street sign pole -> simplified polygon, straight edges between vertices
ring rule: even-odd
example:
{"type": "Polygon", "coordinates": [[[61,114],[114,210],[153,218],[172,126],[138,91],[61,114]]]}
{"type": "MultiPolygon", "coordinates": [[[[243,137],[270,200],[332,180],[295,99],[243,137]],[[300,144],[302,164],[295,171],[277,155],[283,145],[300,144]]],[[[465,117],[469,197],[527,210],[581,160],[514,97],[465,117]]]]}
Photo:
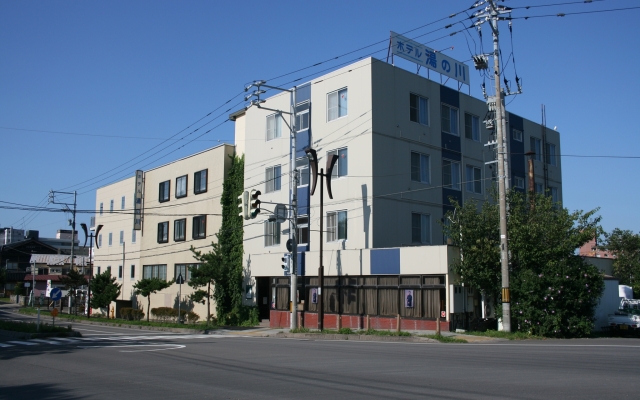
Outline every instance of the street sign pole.
{"type": "Polygon", "coordinates": [[[184,278],[180,272],[176,280],[179,285],[179,289],[178,308],[178,323],[183,323],[181,313],[181,287],[184,282],[184,278]]]}

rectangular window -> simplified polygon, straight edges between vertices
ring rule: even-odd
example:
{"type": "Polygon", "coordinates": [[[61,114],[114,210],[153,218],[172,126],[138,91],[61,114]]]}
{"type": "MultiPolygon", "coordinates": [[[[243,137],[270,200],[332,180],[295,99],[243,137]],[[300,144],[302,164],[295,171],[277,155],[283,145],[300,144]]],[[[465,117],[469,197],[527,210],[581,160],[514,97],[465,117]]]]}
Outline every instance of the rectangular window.
{"type": "Polygon", "coordinates": [[[347,92],[347,88],[346,88],[327,94],[327,120],[331,121],[347,115],[348,105],[347,92]]]}
{"type": "Polygon", "coordinates": [[[167,243],[168,241],[168,221],[164,222],[162,222],[158,223],[157,242],[160,243],[167,243]]]}
{"type": "Polygon", "coordinates": [[[336,163],[332,172],[332,179],[335,179],[339,177],[348,176],[348,149],[346,148],[338,149],[327,152],[327,156],[329,157],[335,154],[339,157],[336,163]]]}
{"type": "Polygon", "coordinates": [[[101,272],[101,268],[99,265],[97,268],[97,274],[100,274],[101,272]]]}
{"type": "Polygon", "coordinates": [[[103,204],[101,201],[99,208],[99,214],[102,215],[103,215],[103,204]]]}
{"type": "Polygon", "coordinates": [[[281,137],[281,119],[282,117],[278,114],[274,114],[267,116],[267,141],[279,138],[281,137]]]}
{"type": "Polygon", "coordinates": [[[410,121],[419,123],[423,125],[429,125],[428,112],[428,99],[418,95],[411,93],[410,96],[410,121]]]}
{"type": "Polygon", "coordinates": [[[514,187],[520,189],[525,189],[524,178],[516,176],[514,176],[514,187]]]}
{"type": "Polygon", "coordinates": [[[411,152],[411,180],[416,182],[429,183],[430,181],[430,164],[428,155],[422,154],[415,152],[411,152]]]}
{"type": "Polygon", "coordinates": [[[164,181],[159,184],[159,202],[165,202],[170,200],[170,181],[164,181]]]}
{"type": "Polygon", "coordinates": [[[185,284],[189,281],[190,281],[191,275],[191,271],[198,268],[199,264],[195,263],[184,263],[180,264],[175,264],[174,271],[174,279],[177,279],[180,274],[184,279],[185,284]]]}
{"type": "Polygon", "coordinates": [[[180,219],[174,221],[174,241],[184,241],[186,236],[186,219],[180,219]]]}
{"type": "Polygon", "coordinates": [[[530,151],[534,152],[533,159],[537,161],[541,161],[542,159],[542,149],[541,140],[537,138],[534,137],[530,137],[530,151]]]}
{"type": "Polygon", "coordinates": [[[471,193],[482,194],[482,186],[481,169],[476,167],[467,165],[466,168],[465,180],[466,182],[466,191],[471,193]]]}
{"type": "Polygon", "coordinates": [[[209,170],[205,169],[194,173],[194,194],[198,194],[203,193],[207,191],[207,173],[208,171],[209,170]]]}
{"type": "Polygon", "coordinates": [[[266,247],[280,245],[280,223],[273,221],[264,221],[264,246],[266,247]]]}
{"type": "Polygon", "coordinates": [[[110,200],[110,213],[113,213],[114,207],[114,200],[112,200],[114,199],[110,200]]]}
{"type": "Polygon", "coordinates": [[[266,168],[265,177],[265,193],[281,190],[281,165],[271,167],[266,168]]]}
{"type": "Polygon", "coordinates": [[[431,223],[430,214],[411,213],[412,223],[412,243],[417,244],[431,244],[431,223]]]}
{"type": "Polygon", "coordinates": [[[342,240],[347,240],[347,211],[338,211],[336,212],[327,212],[327,242],[342,240]]]}
{"type": "Polygon", "coordinates": [[[121,201],[121,210],[124,210],[125,208],[125,196],[122,196],[121,201]]]}
{"type": "Polygon", "coordinates": [[[555,166],[557,165],[557,161],[556,148],[555,144],[546,143],[545,153],[546,163],[549,165],[555,166]]]}
{"type": "Polygon", "coordinates": [[[549,191],[553,203],[557,203],[559,202],[558,189],[557,187],[549,187],[549,191]]]}
{"type": "Polygon", "coordinates": [[[543,184],[539,183],[535,183],[535,190],[536,194],[544,194],[543,184]]]}
{"type": "Polygon", "coordinates": [[[192,231],[193,235],[193,239],[202,239],[206,237],[206,215],[200,215],[202,216],[197,216],[193,218],[193,227],[192,231]]]}
{"type": "Polygon", "coordinates": [[[123,275],[123,266],[121,265],[119,265],[118,270],[118,279],[122,279],[123,275]]]}
{"type": "Polygon", "coordinates": [[[480,126],[479,117],[471,114],[465,113],[465,138],[473,140],[479,142],[480,140],[480,126]]]}
{"type": "Polygon", "coordinates": [[[130,279],[134,279],[135,277],[135,265],[131,265],[130,268],[130,279]]]}
{"type": "Polygon", "coordinates": [[[119,243],[121,246],[124,242],[124,231],[120,231],[120,238],[119,243]]]}
{"type": "Polygon", "coordinates": [[[515,141],[522,142],[523,140],[523,132],[519,130],[514,129],[513,132],[513,138],[515,141]]]}
{"type": "Polygon", "coordinates": [[[441,128],[443,132],[458,136],[459,135],[458,126],[458,109],[452,107],[444,104],[442,104],[441,109],[441,128]]]}
{"type": "Polygon", "coordinates": [[[185,176],[177,177],[176,180],[176,190],[175,197],[178,198],[186,197],[187,195],[187,175],[183,175],[185,176]]]}
{"type": "Polygon", "coordinates": [[[300,132],[301,131],[309,129],[309,112],[310,111],[306,110],[296,114],[296,131],[300,132]]]}
{"type": "Polygon", "coordinates": [[[162,265],[143,265],[143,279],[157,278],[162,280],[166,280],[166,264],[162,265]]]}
{"type": "Polygon", "coordinates": [[[132,230],[132,237],[131,241],[132,243],[136,243],[136,230],[132,230]]]}
{"type": "Polygon", "coordinates": [[[111,274],[111,266],[107,266],[107,271],[110,276],[111,274]]]}
{"type": "Polygon", "coordinates": [[[102,247],[102,234],[99,234],[98,237],[98,247],[102,247]]]}
{"type": "Polygon", "coordinates": [[[296,159],[296,167],[299,171],[299,175],[298,186],[304,186],[309,185],[310,177],[309,162],[308,158],[305,157],[296,159]]]}
{"type": "Polygon", "coordinates": [[[110,232],[108,236],[108,245],[111,246],[112,246],[113,240],[112,241],[113,237],[112,239],[112,233],[110,232]]]}
{"type": "Polygon", "coordinates": [[[443,187],[456,190],[461,190],[460,185],[460,164],[457,162],[443,159],[443,169],[442,167],[443,175],[443,187]]]}
{"type": "Polygon", "coordinates": [[[297,244],[309,244],[309,221],[308,216],[302,216],[297,219],[297,244]]]}

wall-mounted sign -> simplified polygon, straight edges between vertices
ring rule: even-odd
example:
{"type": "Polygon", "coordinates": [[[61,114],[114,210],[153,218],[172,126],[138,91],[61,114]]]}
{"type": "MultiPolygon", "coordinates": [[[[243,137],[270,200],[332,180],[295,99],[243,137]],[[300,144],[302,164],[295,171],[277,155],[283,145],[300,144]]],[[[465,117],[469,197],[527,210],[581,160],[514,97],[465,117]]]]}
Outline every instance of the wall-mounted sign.
{"type": "Polygon", "coordinates": [[[398,56],[446,76],[468,85],[470,84],[469,70],[468,66],[454,59],[421,44],[396,33],[391,30],[391,44],[393,54],[398,56]]]}
{"type": "Polygon", "coordinates": [[[414,308],[414,290],[405,290],[404,296],[405,300],[405,307],[408,308],[414,308]]]}
{"type": "Polygon", "coordinates": [[[318,289],[316,288],[311,288],[310,291],[311,303],[313,304],[317,304],[318,302],[318,289]]]}
{"type": "Polygon", "coordinates": [[[134,230],[141,230],[141,215],[143,196],[143,170],[136,170],[135,179],[134,207],[134,230]]]}

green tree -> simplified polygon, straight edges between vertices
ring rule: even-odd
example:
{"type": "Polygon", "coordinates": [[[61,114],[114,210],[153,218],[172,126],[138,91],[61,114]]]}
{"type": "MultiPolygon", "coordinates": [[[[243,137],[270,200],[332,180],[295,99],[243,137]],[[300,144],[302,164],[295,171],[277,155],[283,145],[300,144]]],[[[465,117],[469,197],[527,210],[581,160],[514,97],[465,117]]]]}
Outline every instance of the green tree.
{"type": "MultiPolygon", "coordinates": [[[[598,229],[599,217],[594,217],[597,210],[571,212],[554,204],[549,196],[537,195],[530,202],[521,194],[511,192],[508,197],[509,213],[507,221],[510,253],[511,329],[547,336],[569,337],[587,335],[592,331],[594,311],[604,286],[603,277],[596,267],[588,264],[575,253],[576,249],[593,238],[598,229]]],[[[478,288],[498,298],[501,286],[498,207],[494,204],[483,204],[479,212],[476,203],[468,202],[463,206],[454,203],[455,213],[447,213],[447,220],[452,222],[444,226],[445,233],[461,250],[462,258],[452,266],[462,281],[478,288]]],[[[501,314],[501,307],[497,307],[498,314],[501,314]]]]}
{"type": "Polygon", "coordinates": [[[169,287],[174,283],[174,280],[168,281],[163,280],[158,278],[145,278],[140,280],[133,286],[137,293],[144,297],[148,298],[148,305],[146,313],[147,315],[147,321],[149,321],[150,307],[150,295],[156,293],[169,287]]]}
{"type": "Polygon", "coordinates": [[[90,283],[91,296],[90,304],[92,308],[108,308],[111,302],[115,301],[119,296],[122,285],[115,282],[117,277],[111,276],[110,270],[105,270],[105,271],[94,276],[90,283]]]}
{"type": "MultiPolygon", "coordinates": [[[[88,283],[84,275],[75,270],[70,270],[68,274],[60,276],[59,281],[64,285],[64,290],[69,290],[73,299],[73,304],[77,304],[77,290],[88,283]]],[[[75,307],[75,313],[77,316],[77,307],[75,307]]]]}
{"type": "Polygon", "coordinates": [[[605,234],[605,242],[603,247],[616,256],[613,264],[615,276],[619,278],[620,284],[628,285],[632,287],[635,294],[640,293],[640,234],[635,234],[629,230],[623,230],[616,228],[610,233],[605,234]]]}
{"type": "Polygon", "coordinates": [[[190,278],[188,285],[196,289],[190,296],[190,299],[195,302],[207,303],[207,322],[211,322],[211,309],[210,307],[211,299],[215,298],[217,305],[223,303],[222,299],[219,299],[222,289],[217,289],[223,285],[218,284],[222,274],[222,257],[220,254],[220,247],[218,243],[212,243],[213,249],[209,252],[205,253],[195,250],[192,246],[191,250],[194,254],[194,256],[200,263],[199,267],[190,269],[190,278]]]}

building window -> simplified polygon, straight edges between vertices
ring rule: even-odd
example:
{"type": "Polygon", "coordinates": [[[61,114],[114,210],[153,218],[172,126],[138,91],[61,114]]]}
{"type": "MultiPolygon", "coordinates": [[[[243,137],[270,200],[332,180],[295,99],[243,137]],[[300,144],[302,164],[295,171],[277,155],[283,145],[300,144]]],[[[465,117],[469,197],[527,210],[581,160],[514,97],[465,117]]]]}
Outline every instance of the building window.
{"type": "Polygon", "coordinates": [[[134,279],[135,277],[135,265],[131,265],[130,268],[130,279],[134,279]]]}
{"type": "Polygon", "coordinates": [[[347,115],[348,105],[347,92],[347,88],[346,88],[327,94],[327,120],[331,121],[347,115]]]}
{"type": "Polygon", "coordinates": [[[120,237],[119,244],[122,245],[124,244],[124,231],[120,231],[120,237]]]}
{"type": "Polygon", "coordinates": [[[443,132],[458,136],[459,135],[458,126],[458,109],[442,104],[441,109],[441,128],[443,132]]]}
{"type": "Polygon", "coordinates": [[[536,194],[544,194],[544,192],[543,185],[540,183],[535,183],[535,190],[536,194]]]}
{"type": "Polygon", "coordinates": [[[131,242],[134,243],[136,243],[136,230],[132,230],[132,238],[131,242]]]}
{"type": "Polygon", "coordinates": [[[520,189],[525,189],[524,178],[516,176],[514,176],[514,187],[520,189]]]}
{"type": "Polygon", "coordinates": [[[192,231],[193,235],[193,239],[202,239],[206,237],[206,215],[200,215],[202,216],[197,216],[193,218],[193,227],[192,231]]]}
{"type": "Polygon", "coordinates": [[[443,173],[443,187],[456,190],[460,190],[460,164],[457,162],[443,159],[443,165],[442,169],[443,173]]]}
{"type": "Polygon", "coordinates": [[[417,244],[431,244],[431,223],[430,214],[411,213],[412,223],[412,243],[417,244]]]}
{"type": "Polygon", "coordinates": [[[428,112],[428,99],[418,95],[411,93],[410,96],[410,121],[419,123],[423,125],[429,125],[428,112]]]}
{"type": "Polygon", "coordinates": [[[102,247],[102,234],[99,234],[98,237],[98,247],[102,247]]]}
{"type": "Polygon", "coordinates": [[[298,186],[304,186],[309,185],[310,177],[309,166],[309,162],[308,158],[304,157],[296,159],[296,167],[299,171],[299,175],[298,186]]]}
{"type": "Polygon", "coordinates": [[[187,195],[187,175],[183,175],[185,176],[177,177],[176,180],[176,190],[175,197],[178,198],[186,197],[187,195]]]}
{"type": "Polygon", "coordinates": [[[102,215],[103,215],[103,204],[101,201],[99,208],[99,214],[102,215]]]}
{"type": "Polygon", "coordinates": [[[186,236],[186,219],[180,219],[174,221],[174,241],[184,241],[186,236]]]}
{"type": "Polygon", "coordinates": [[[198,194],[203,193],[207,191],[207,169],[205,169],[194,173],[194,194],[198,194]]]}
{"type": "Polygon", "coordinates": [[[541,161],[542,159],[542,149],[541,140],[537,138],[534,137],[530,137],[530,151],[534,152],[533,159],[537,161],[541,161]]]}
{"type": "Polygon", "coordinates": [[[110,213],[113,213],[114,207],[114,200],[112,200],[114,199],[110,200],[110,213]]]}
{"type": "Polygon", "coordinates": [[[266,140],[268,141],[282,137],[281,136],[281,118],[282,118],[280,114],[274,114],[267,116],[267,136],[266,140]]]}
{"type": "Polygon", "coordinates": [[[168,241],[168,221],[164,222],[162,222],[158,223],[157,242],[160,243],[167,243],[168,241]]]}
{"type": "Polygon", "coordinates": [[[122,279],[123,275],[123,266],[121,265],[119,265],[118,272],[118,279],[122,279]]]}
{"type": "Polygon", "coordinates": [[[111,231],[108,235],[108,245],[111,246],[112,246],[112,242],[113,242],[112,238],[112,234],[111,231]]]}
{"type": "Polygon", "coordinates": [[[99,265],[97,268],[97,274],[100,274],[101,272],[101,268],[99,265]]]}
{"type": "Polygon", "coordinates": [[[466,184],[466,191],[471,193],[482,194],[482,186],[481,169],[479,168],[467,165],[466,168],[466,174],[465,178],[466,184]]]}
{"type": "Polygon", "coordinates": [[[107,269],[108,275],[111,275],[111,266],[107,266],[107,269]]]}
{"type": "Polygon", "coordinates": [[[327,242],[342,240],[347,240],[347,211],[338,211],[336,212],[327,212],[327,242]]]}
{"type": "Polygon", "coordinates": [[[558,203],[559,201],[558,192],[558,188],[556,187],[549,187],[549,190],[551,197],[553,203],[558,203]]]}
{"type": "Polygon", "coordinates": [[[416,182],[429,183],[430,181],[430,163],[429,156],[427,155],[415,152],[411,152],[411,180],[416,182]]]}
{"type": "Polygon", "coordinates": [[[465,113],[465,138],[473,140],[479,142],[480,140],[480,126],[479,117],[471,114],[465,113]]]}
{"type": "Polygon", "coordinates": [[[339,177],[348,176],[348,148],[343,148],[341,149],[333,150],[328,152],[326,156],[330,157],[335,154],[339,157],[336,163],[332,172],[332,179],[335,179],[339,177]]]}
{"type": "Polygon", "coordinates": [[[523,140],[523,132],[519,130],[514,129],[513,132],[513,138],[515,141],[522,142],[523,140]]]}
{"type": "Polygon", "coordinates": [[[281,190],[281,165],[270,167],[265,169],[265,193],[281,190]]]}
{"type": "Polygon", "coordinates": [[[125,208],[125,196],[122,196],[121,201],[121,210],[124,210],[125,208]]]}
{"type": "Polygon", "coordinates": [[[280,223],[273,221],[264,221],[264,246],[266,247],[280,245],[280,223]]]}
{"type": "Polygon", "coordinates": [[[546,163],[549,165],[556,166],[557,164],[556,147],[554,144],[546,143],[545,153],[546,163]]]}
{"type": "Polygon", "coordinates": [[[143,279],[157,278],[162,280],[166,280],[166,264],[162,265],[143,265],[143,279]]]}
{"type": "Polygon", "coordinates": [[[159,202],[165,202],[170,200],[170,181],[164,181],[159,184],[159,202]]]}
{"type": "Polygon", "coordinates": [[[300,132],[301,131],[309,129],[309,112],[310,111],[306,110],[296,114],[296,131],[300,132]]]}
{"type": "Polygon", "coordinates": [[[184,278],[184,282],[186,283],[191,280],[190,279],[191,275],[191,271],[198,268],[199,264],[195,263],[190,263],[184,264],[175,264],[174,271],[174,279],[177,279],[180,274],[184,278]]]}
{"type": "Polygon", "coordinates": [[[297,244],[309,244],[309,220],[308,216],[302,216],[297,219],[297,244]]]}

